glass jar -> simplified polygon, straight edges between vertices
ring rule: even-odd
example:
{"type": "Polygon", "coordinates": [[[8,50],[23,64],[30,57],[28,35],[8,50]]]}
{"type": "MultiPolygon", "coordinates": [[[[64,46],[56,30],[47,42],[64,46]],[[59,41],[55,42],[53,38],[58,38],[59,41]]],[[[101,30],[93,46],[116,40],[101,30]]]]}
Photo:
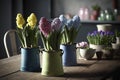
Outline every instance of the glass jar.
{"type": "Polygon", "coordinates": [[[113,12],[114,20],[117,20],[118,12],[117,8],[116,10],[115,8],[113,12]]]}
{"type": "Polygon", "coordinates": [[[111,12],[107,10],[105,10],[105,19],[108,21],[112,21],[113,20],[113,16],[112,12],[111,12]]]}
{"type": "Polygon", "coordinates": [[[98,20],[103,21],[105,20],[105,15],[104,11],[101,11],[100,13],[100,17],[99,15],[98,20]]]}
{"type": "Polygon", "coordinates": [[[81,20],[84,20],[84,8],[80,8],[79,13],[78,13],[81,20]]]}
{"type": "Polygon", "coordinates": [[[84,13],[84,20],[89,20],[89,13],[88,8],[85,8],[84,13]]]}

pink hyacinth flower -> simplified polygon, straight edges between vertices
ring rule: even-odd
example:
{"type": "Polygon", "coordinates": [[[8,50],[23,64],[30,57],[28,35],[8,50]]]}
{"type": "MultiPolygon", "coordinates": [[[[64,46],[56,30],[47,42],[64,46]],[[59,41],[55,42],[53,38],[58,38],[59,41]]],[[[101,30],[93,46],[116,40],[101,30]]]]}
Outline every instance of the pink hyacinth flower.
{"type": "Polygon", "coordinates": [[[83,48],[87,48],[88,47],[88,43],[86,42],[79,42],[81,43],[77,43],[76,46],[77,47],[83,48]]]}
{"type": "Polygon", "coordinates": [[[47,37],[50,32],[52,31],[51,24],[45,17],[42,17],[39,22],[39,27],[44,36],[47,37]]]}
{"type": "Polygon", "coordinates": [[[81,45],[79,46],[84,48],[88,46],[87,42],[82,42],[79,44],[81,45]]]}
{"type": "Polygon", "coordinates": [[[61,22],[59,18],[55,18],[55,20],[54,18],[51,24],[52,30],[59,30],[61,25],[61,22]]]}

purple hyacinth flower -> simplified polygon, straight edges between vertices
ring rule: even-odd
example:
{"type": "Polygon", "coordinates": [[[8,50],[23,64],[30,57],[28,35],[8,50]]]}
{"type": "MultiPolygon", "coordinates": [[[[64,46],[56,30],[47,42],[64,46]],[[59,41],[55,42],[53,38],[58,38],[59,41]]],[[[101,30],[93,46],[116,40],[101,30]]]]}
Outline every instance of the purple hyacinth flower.
{"type": "Polygon", "coordinates": [[[59,18],[57,18],[53,19],[53,21],[51,23],[52,30],[59,30],[61,26],[62,23],[61,22],[59,18]]]}
{"type": "Polygon", "coordinates": [[[80,17],[77,15],[75,15],[72,20],[73,20],[73,26],[77,28],[80,27],[81,23],[80,22],[80,17]]]}
{"type": "Polygon", "coordinates": [[[101,30],[99,31],[97,32],[99,33],[103,33],[105,32],[101,30]]]}
{"type": "Polygon", "coordinates": [[[93,32],[95,36],[96,35],[98,34],[98,31],[95,31],[93,32]]]}
{"type": "Polygon", "coordinates": [[[100,36],[104,36],[105,34],[105,32],[103,31],[99,31],[100,36]]]}

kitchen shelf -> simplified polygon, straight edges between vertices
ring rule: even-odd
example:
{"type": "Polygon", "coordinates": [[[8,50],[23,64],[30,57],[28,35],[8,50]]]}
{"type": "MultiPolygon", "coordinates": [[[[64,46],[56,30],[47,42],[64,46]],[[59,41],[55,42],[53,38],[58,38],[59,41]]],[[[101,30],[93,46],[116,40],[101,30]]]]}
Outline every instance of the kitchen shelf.
{"type": "Polygon", "coordinates": [[[80,21],[84,24],[88,24],[86,23],[93,24],[120,24],[120,21],[99,21],[95,20],[97,21],[88,20],[86,21],[80,21]]]}

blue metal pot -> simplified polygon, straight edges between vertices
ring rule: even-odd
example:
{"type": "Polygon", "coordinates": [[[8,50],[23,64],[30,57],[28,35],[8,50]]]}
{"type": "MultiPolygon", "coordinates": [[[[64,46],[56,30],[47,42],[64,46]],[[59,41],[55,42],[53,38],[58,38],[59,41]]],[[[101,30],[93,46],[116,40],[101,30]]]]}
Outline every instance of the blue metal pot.
{"type": "Polygon", "coordinates": [[[60,44],[60,49],[64,50],[63,51],[63,55],[62,58],[63,66],[70,66],[77,65],[76,54],[76,50],[75,45],[67,45],[69,44],[65,45],[67,44],[62,44],[61,46],[60,44]]]}
{"type": "Polygon", "coordinates": [[[26,71],[30,72],[28,71],[32,72],[36,71],[35,72],[37,71],[41,71],[40,66],[40,59],[39,52],[40,54],[39,48],[21,48],[21,65],[20,70],[22,71],[26,71]]]}

